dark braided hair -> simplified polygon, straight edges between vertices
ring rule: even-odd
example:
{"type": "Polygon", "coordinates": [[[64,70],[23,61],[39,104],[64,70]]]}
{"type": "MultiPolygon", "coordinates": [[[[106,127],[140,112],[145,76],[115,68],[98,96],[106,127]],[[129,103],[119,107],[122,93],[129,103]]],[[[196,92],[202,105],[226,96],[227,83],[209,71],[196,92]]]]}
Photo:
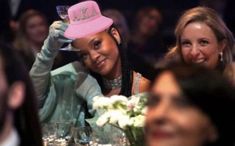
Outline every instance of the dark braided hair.
{"type": "MultiPolygon", "coordinates": [[[[118,47],[119,51],[119,53],[121,61],[121,65],[122,79],[121,90],[120,94],[129,97],[127,96],[131,96],[132,86],[133,79],[132,70],[129,65],[126,53],[127,48],[126,44],[121,36],[120,35],[121,41],[121,43],[119,44],[112,34],[111,31],[113,28],[117,30],[119,34],[120,34],[117,28],[113,25],[108,29],[109,36],[110,35],[116,43],[118,47]]],[[[91,75],[96,78],[96,79],[100,86],[103,93],[105,91],[103,81],[101,75],[94,72],[91,72],[91,75]]]]}

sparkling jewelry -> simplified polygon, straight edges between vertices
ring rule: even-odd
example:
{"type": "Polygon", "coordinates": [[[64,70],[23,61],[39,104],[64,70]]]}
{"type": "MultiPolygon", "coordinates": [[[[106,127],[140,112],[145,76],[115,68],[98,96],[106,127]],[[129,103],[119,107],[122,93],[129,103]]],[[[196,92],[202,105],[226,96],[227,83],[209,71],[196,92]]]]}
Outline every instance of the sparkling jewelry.
{"type": "Polygon", "coordinates": [[[103,81],[105,89],[114,89],[121,88],[122,80],[122,76],[120,76],[112,80],[110,80],[103,78],[103,81]]]}

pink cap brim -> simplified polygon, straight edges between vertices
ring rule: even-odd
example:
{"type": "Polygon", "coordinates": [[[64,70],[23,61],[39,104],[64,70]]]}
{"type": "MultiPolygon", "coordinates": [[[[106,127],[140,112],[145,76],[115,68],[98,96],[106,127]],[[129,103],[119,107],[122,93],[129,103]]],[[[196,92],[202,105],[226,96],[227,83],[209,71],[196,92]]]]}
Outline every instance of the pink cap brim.
{"type": "Polygon", "coordinates": [[[81,23],[83,24],[79,24],[73,23],[75,24],[69,24],[69,25],[64,34],[64,36],[70,39],[75,39],[84,37],[95,34],[99,32],[103,31],[108,28],[113,24],[113,20],[109,18],[102,16],[100,16],[100,17],[93,20],[89,22],[81,23]]]}

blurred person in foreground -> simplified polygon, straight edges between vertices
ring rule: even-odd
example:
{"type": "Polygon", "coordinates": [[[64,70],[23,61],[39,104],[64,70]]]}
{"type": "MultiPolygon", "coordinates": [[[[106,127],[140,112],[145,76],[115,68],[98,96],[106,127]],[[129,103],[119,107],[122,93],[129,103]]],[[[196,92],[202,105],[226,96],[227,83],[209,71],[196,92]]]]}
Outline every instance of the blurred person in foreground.
{"type": "Polygon", "coordinates": [[[205,7],[196,7],[186,11],[180,18],[175,29],[176,45],[173,47],[171,49],[166,56],[166,60],[175,61],[184,63],[189,64],[196,64],[204,66],[208,68],[217,70],[235,84],[235,65],[233,61],[233,53],[235,50],[235,44],[234,37],[230,30],[227,27],[223,21],[216,12],[212,9],[205,7]]]}
{"type": "Polygon", "coordinates": [[[146,139],[148,146],[233,146],[235,141],[234,136],[235,138],[235,120],[234,116],[235,112],[235,98],[233,86],[215,70],[210,70],[201,66],[190,65],[177,65],[173,64],[161,70],[152,85],[151,93],[148,100],[148,108],[145,128],[146,132],[146,139]]]}
{"type": "Polygon", "coordinates": [[[4,45],[0,44],[0,146],[42,146],[42,140],[37,108],[36,99],[34,95],[34,91],[32,88],[32,84],[26,70],[21,61],[12,50],[12,49],[4,45]]]}

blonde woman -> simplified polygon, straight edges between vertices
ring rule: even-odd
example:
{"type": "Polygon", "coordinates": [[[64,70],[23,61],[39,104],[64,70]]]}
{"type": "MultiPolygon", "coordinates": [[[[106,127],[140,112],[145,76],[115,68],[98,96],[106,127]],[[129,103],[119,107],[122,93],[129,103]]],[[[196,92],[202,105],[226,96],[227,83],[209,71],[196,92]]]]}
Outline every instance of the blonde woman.
{"type": "Polygon", "coordinates": [[[227,77],[235,84],[235,66],[233,62],[233,53],[235,49],[234,42],[234,38],[231,32],[227,27],[223,21],[216,12],[212,9],[204,7],[197,7],[191,9],[187,11],[181,16],[175,29],[176,45],[170,50],[166,56],[166,60],[175,61],[179,61],[188,64],[199,64],[205,66],[209,68],[218,70],[222,73],[227,77]]]}

